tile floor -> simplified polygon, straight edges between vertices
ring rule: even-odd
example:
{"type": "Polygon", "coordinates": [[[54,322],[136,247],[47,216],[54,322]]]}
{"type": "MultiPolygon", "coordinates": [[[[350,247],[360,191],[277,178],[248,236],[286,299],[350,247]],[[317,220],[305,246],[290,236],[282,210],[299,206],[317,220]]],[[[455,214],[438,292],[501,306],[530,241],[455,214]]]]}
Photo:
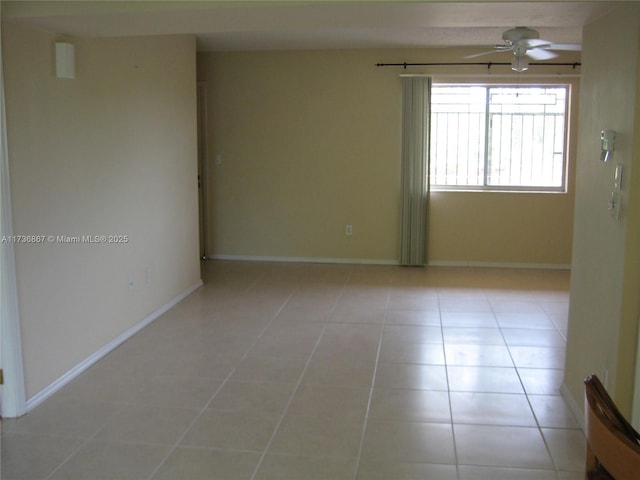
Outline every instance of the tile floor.
{"type": "Polygon", "coordinates": [[[207,284],[24,417],[3,422],[2,451],[2,480],[125,480],[275,479],[322,480],[430,479],[439,480],[577,480],[583,478],[584,436],[558,391],[562,378],[567,321],[569,272],[512,270],[230,262],[206,262],[203,268],[207,284]]]}

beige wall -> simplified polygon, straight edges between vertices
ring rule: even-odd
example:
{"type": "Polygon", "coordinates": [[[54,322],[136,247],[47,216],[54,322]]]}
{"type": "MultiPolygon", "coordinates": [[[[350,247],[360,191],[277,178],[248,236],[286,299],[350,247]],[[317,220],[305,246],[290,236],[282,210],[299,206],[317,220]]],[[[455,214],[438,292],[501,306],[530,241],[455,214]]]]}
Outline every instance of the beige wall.
{"type": "Polygon", "coordinates": [[[35,395],[79,363],[144,318],[199,282],[196,167],[195,39],[191,36],[103,39],[76,39],[76,80],[57,79],[54,75],[54,34],[5,21],[2,27],[14,232],[23,235],[128,235],[128,244],[99,245],[46,243],[37,245],[16,245],[16,261],[27,399],[35,395]]]}
{"type": "Polygon", "coordinates": [[[638,146],[640,127],[636,122],[638,99],[638,67],[640,20],[640,5],[625,5],[585,28],[583,42],[583,74],[581,84],[580,122],[572,271],[571,298],[565,384],[576,405],[582,406],[584,378],[592,372],[607,380],[607,386],[624,413],[631,414],[639,311],[638,301],[640,266],[638,262],[638,230],[640,226],[638,212],[638,146]],[[622,215],[620,221],[613,219],[606,210],[613,186],[614,169],[617,162],[624,165],[622,215]],[[604,128],[616,131],[616,148],[612,161],[606,164],[599,161],[600,133],[604,128]]]}
{"type": "MultiPolygon", "coordinates": [[[[403,69],[375,67],[375,63],[464,61],[465,49],[437,49],[433,50],[373,50],[293,52],[210,53],[198,55],[199,79],[207,82],[209,195],[209,255],[227,257],[268,257],[361,260],[396,263],[399,256],[401,114],[401,73],[485,74],[486,68],[439,67],[403,69]],[[353,224],[353,236],[345,236],[345,224],[353,224]],[[216,154],[223,162],[214,164],[216,154]]],[[[560,265],[570,265],[573,216],[573,181],[568,194],[432,193],[431,202],[429,258],[431,262],[560,265]]],[[[491,80],[509,68],[493,67],[491,80]]],[[[522,75],[520,81],[544,81],[522,75]]],[[[538,69],[535,73],[556,73],[538,69]]]]}
{"type": "Polygon", "coordinates": [[[571,255],[573,204],[573,190],[568,194],[496,193],[472,192],[432,192],[430,200],[431,205],[429,258],[432,263],[482,264],[535,265],[542,267],[569,267],[571,255]]]}

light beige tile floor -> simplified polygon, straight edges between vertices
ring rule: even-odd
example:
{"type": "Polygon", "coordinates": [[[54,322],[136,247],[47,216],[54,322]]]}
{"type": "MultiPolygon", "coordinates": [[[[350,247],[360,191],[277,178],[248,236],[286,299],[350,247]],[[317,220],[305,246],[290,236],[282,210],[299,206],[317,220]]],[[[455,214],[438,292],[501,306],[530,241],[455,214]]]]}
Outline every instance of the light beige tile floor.
{"type": "Polygon", "coordinates": [[[389,266],[208,262],[203,266],[204,286],[21,419],[3,421],[2,479],[7,480],[126,480],[208,480],[217,479],[376,480],[429,479],[438,480],[575,480],[583,478],[584,435],[558,391],[562,381],[567,324],[569,273],[564,271],[442,268],[405,268],[389,266]]]}

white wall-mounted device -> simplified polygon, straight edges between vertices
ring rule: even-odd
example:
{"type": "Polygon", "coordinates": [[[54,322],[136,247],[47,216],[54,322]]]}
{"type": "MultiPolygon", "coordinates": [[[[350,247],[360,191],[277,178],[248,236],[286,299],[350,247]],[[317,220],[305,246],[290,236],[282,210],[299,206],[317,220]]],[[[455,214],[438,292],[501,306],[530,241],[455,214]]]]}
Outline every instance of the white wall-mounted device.
{"type": "Polygon", "coordinates": [[[608,209],[611,216],[617,220],[619,220],[620,216],[622,196],[622,181],[623,165],[619,163],[615,167],[614,177],[613,190],[611,194],[611,198],[608,205],[608,209]]]}
{"type": "Polygon", "coordinates": [[[611,198],[608,204],[608,209],[610,214],[614,219],[618,220],[620,219],[621,201],[621,193],[615,191],[611,193],[611,198]]]}
{"type": "Polygon", "coordinates": [[[620,192],[622,188],[622,182],[623,164],[619,163],[616,166],[614,174],[614,191],[616,191],[620,192]]]}
{"type": "Polygon", "coordinates": [[[605,162],[609,161],[614,150],[615,136],[615,132],[610,130],[602,130],[601,133],[601,153],[600,160],[605,162]]]}
{"type": "Polygon", "coordinates": [[[58,78],[75,79],[75,49],[73,44],[65,42],[55,42],[55,53],[56,77],[58,78]]]}

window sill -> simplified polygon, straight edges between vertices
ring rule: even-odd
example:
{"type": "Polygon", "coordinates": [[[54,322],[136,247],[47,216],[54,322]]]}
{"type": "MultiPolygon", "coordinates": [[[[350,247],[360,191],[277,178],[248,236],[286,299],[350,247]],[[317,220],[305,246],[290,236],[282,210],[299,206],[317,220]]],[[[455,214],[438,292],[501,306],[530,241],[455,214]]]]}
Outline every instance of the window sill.
{"type": "Polygon", "coordinates": [[[495,188],[483,188],[461,187],[441,187],[431,186],[430,191],[434,193],[441,193],[439,192],[448,193],[507,193],[514,194],[512,193],[521,194],[567,194],[568,192],[563,189],[542,189],[512,188],[510,187],[497,189],[495,188]]]}

